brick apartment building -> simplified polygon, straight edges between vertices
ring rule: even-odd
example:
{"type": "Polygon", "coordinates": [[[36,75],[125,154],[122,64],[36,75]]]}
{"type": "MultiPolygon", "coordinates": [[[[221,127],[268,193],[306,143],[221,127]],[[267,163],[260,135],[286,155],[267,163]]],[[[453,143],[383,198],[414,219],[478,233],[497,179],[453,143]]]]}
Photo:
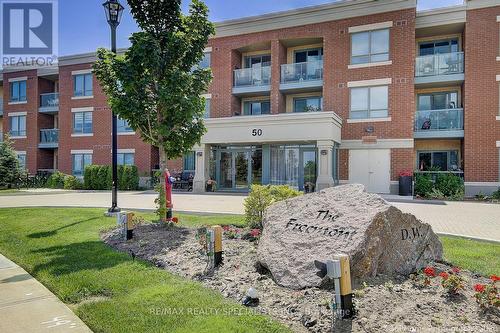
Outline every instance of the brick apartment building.
{"type": "MultiPolygon", "coordinates": [[[[371,192],[396,193],[399,173],[405,170],[452,172],[464,177],[467,195],[492,192],[500,186],[500,3],[496,0],[466,0],[464,5],[417,12],[415,0],[352,0],[218,23],[216,35],[210,40],[202,66],[212,67],[214,79],[206,95],[207,131],[200,144],[182,159],[170,162],[170,168],[176,170],[195,170],[194,192],[204,192],[207,179],[216,180],[218,190],[245,191],[252,184],[288,184],[302,190],[315,190],[341,183],[364,183],[371,192]]],[[[80,175],[86,164],[110,164],[111,134],[111,115],[104,96],[90,69],[95,58],[93,54],[61,57],[57,68],[4,70],[3,75],[3,132],[10,133],[21,161],[32,174],[40,170],[55,170],[80,175]]],[[[124,122],[120,122],[119,162],[137,164],[142,176],[148,176],[158,165],[158,150],[146,144],[124,122]]]]}

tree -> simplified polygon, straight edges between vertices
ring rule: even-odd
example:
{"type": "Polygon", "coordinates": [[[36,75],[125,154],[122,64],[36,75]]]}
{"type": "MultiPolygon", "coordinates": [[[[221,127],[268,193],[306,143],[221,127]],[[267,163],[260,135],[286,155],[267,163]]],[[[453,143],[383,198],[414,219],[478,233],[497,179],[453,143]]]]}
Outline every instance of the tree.
{"type": "Polygon", "coordinates": [[[10,188],[18,183],[23,173],[16,154],[13,148],[12,142],[7,135],[4,140],[0,145],[0,187],[6,187],[10,188]]]}
{"type": "Polygon", "coordinates": [[[161,173],[160,182],[162,189],[165,185],[165,173],[167,160],[180,157],[198,143],[206,130],[203,122],[205,100],[199,96],[206,92],[212,77],[210,69],[203,69],[198,66],[204,55],[203,51],[207,44],[209,37],[215,33],[214,25],[208,20],[208,8],[201,0],[192,0],[188,16],[181,12],[181,0],[158,0],[152,1],[128,0],[132,14],[141,30],[130,37],[131,47],[120,57],[105,49],[98,49],[94,71],[107,96],[110,107],[120,118],[127,120],[130,126],[140,134],[143,140],[159,148],[161,173]]]}

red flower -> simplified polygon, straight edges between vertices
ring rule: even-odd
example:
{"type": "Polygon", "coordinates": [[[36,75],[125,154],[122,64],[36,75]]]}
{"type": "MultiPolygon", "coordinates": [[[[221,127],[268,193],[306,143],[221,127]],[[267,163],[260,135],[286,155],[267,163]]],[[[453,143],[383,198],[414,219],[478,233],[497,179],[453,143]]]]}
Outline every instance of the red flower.
{"type": "Polygon", "coordinates": [[[443,280],[447,280],[449,276],[449,274],[445,272],[441,272],[439,275],[443,280]]]}
{"type": "Polygon", "coordinates": [[[223,230],[226,232],[230,230],[230,226],[223,226],[223,230]]]}
{"type": "Polygon", "coordinates": [[[490,275],[490,279],[494,282],[500,281],[500,277],[496,275],[492,275],[491,277],[490,275]]]}
{"type": "Polygon", "coordinates": [[[261,233],[259,229],[253,229],[250,231],[250,235],[253,237],[258,237],[260,234],[261,233]]]}
{"type": "Polygon", "coordinates": [[[476,292],[481,293],[485,291],[485,285],[480,284],[476,284],[474,287],[474,289],[476,292]]]}
{"type": "Polygon", "coordinates": [[[434,277],[436,276],[436,272],[434,268],[429,266],[425,268],[423,272],[425,272],[423,273],[429,277],[434,277]]]}
{"type": "Polygon", "coordinates": [[[452,270],[453,273],[456,274],[460,273],[461,272],[460,268],[456,267],[453,267],[452,270]]]}
{"type": "Polygon", "coordinates": [[[413,172],[410,170],[404,170],[400,172],[399,176],[404,177],[409,177],[413,176],[413,172]]]}

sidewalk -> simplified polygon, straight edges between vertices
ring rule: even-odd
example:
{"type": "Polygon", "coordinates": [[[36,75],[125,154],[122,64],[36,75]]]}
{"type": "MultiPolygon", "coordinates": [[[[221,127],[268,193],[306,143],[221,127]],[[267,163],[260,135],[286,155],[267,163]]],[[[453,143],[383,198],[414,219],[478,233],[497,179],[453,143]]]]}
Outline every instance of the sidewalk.
{"type": "Polygon", "coordinates": [[[82,333],[91,333],[92,331],[63,303],[53,294],[39,282],[20,267],[0,254],[0,332],[17,333],[34,332],[44,332],[65,333],[69,332],[82,333]]]}

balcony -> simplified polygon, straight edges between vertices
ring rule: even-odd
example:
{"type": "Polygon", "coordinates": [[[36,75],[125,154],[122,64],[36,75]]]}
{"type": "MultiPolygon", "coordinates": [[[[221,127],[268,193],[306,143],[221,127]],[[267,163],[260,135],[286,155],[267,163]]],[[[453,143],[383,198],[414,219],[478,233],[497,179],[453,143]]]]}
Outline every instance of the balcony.
{"type": "Polygon", "coordinates": [[[3,99],[0,99],[0,117],[3,117],[3,99]]]}
{"type": "Polygon", "coordinates": [[[414,138],[464,138],[464,124],[463,109],[445,109],[443,110],[435,110],[417,111],[415,117],[415,121],[414,138]]]}
{"type": "Polygon", "coordinates": [[[460,83],[464,81],[464,52],[455,52],[451,53],[446,53],[416,57],[415,80],[415,84],[419,85],[434,84],[443,83],[441,84],[460,83]]]}
{"type": "Polygon", "coordinates": [[[0,142],[3,142],[4,138],[4,135],[2,131],[0,131],[0,142]]]}
{"type": "Polygon", "coordinates": [[[271,66],[259,66],[257,67],[247,68],[234,70],[234,76],[233,95],[246,95],[248,96],[257,95],[270,92],[271,78],[271,66]]]}
{"type": "Polygon", "coordinates": [[[38,146],[40,148],[53,149],[58,148],[58,138],[59,130],[57,129],[42,129],[44,130],[40,130],[40,142],[38,146]]]}
{"type": "Polygon", "coordinates": [[[39,112],[42,113],[55,113],[59,112],[59,93],[46,93],[40,95],[40,103],[39,112]]]}
{"type": "Polygon", "coordinates": [[[323,61],[313,61],[309,62],[287,64],[281,65],[281,76],[280,91],[305,91],[321,90],[323,85],[323,61]]]}

